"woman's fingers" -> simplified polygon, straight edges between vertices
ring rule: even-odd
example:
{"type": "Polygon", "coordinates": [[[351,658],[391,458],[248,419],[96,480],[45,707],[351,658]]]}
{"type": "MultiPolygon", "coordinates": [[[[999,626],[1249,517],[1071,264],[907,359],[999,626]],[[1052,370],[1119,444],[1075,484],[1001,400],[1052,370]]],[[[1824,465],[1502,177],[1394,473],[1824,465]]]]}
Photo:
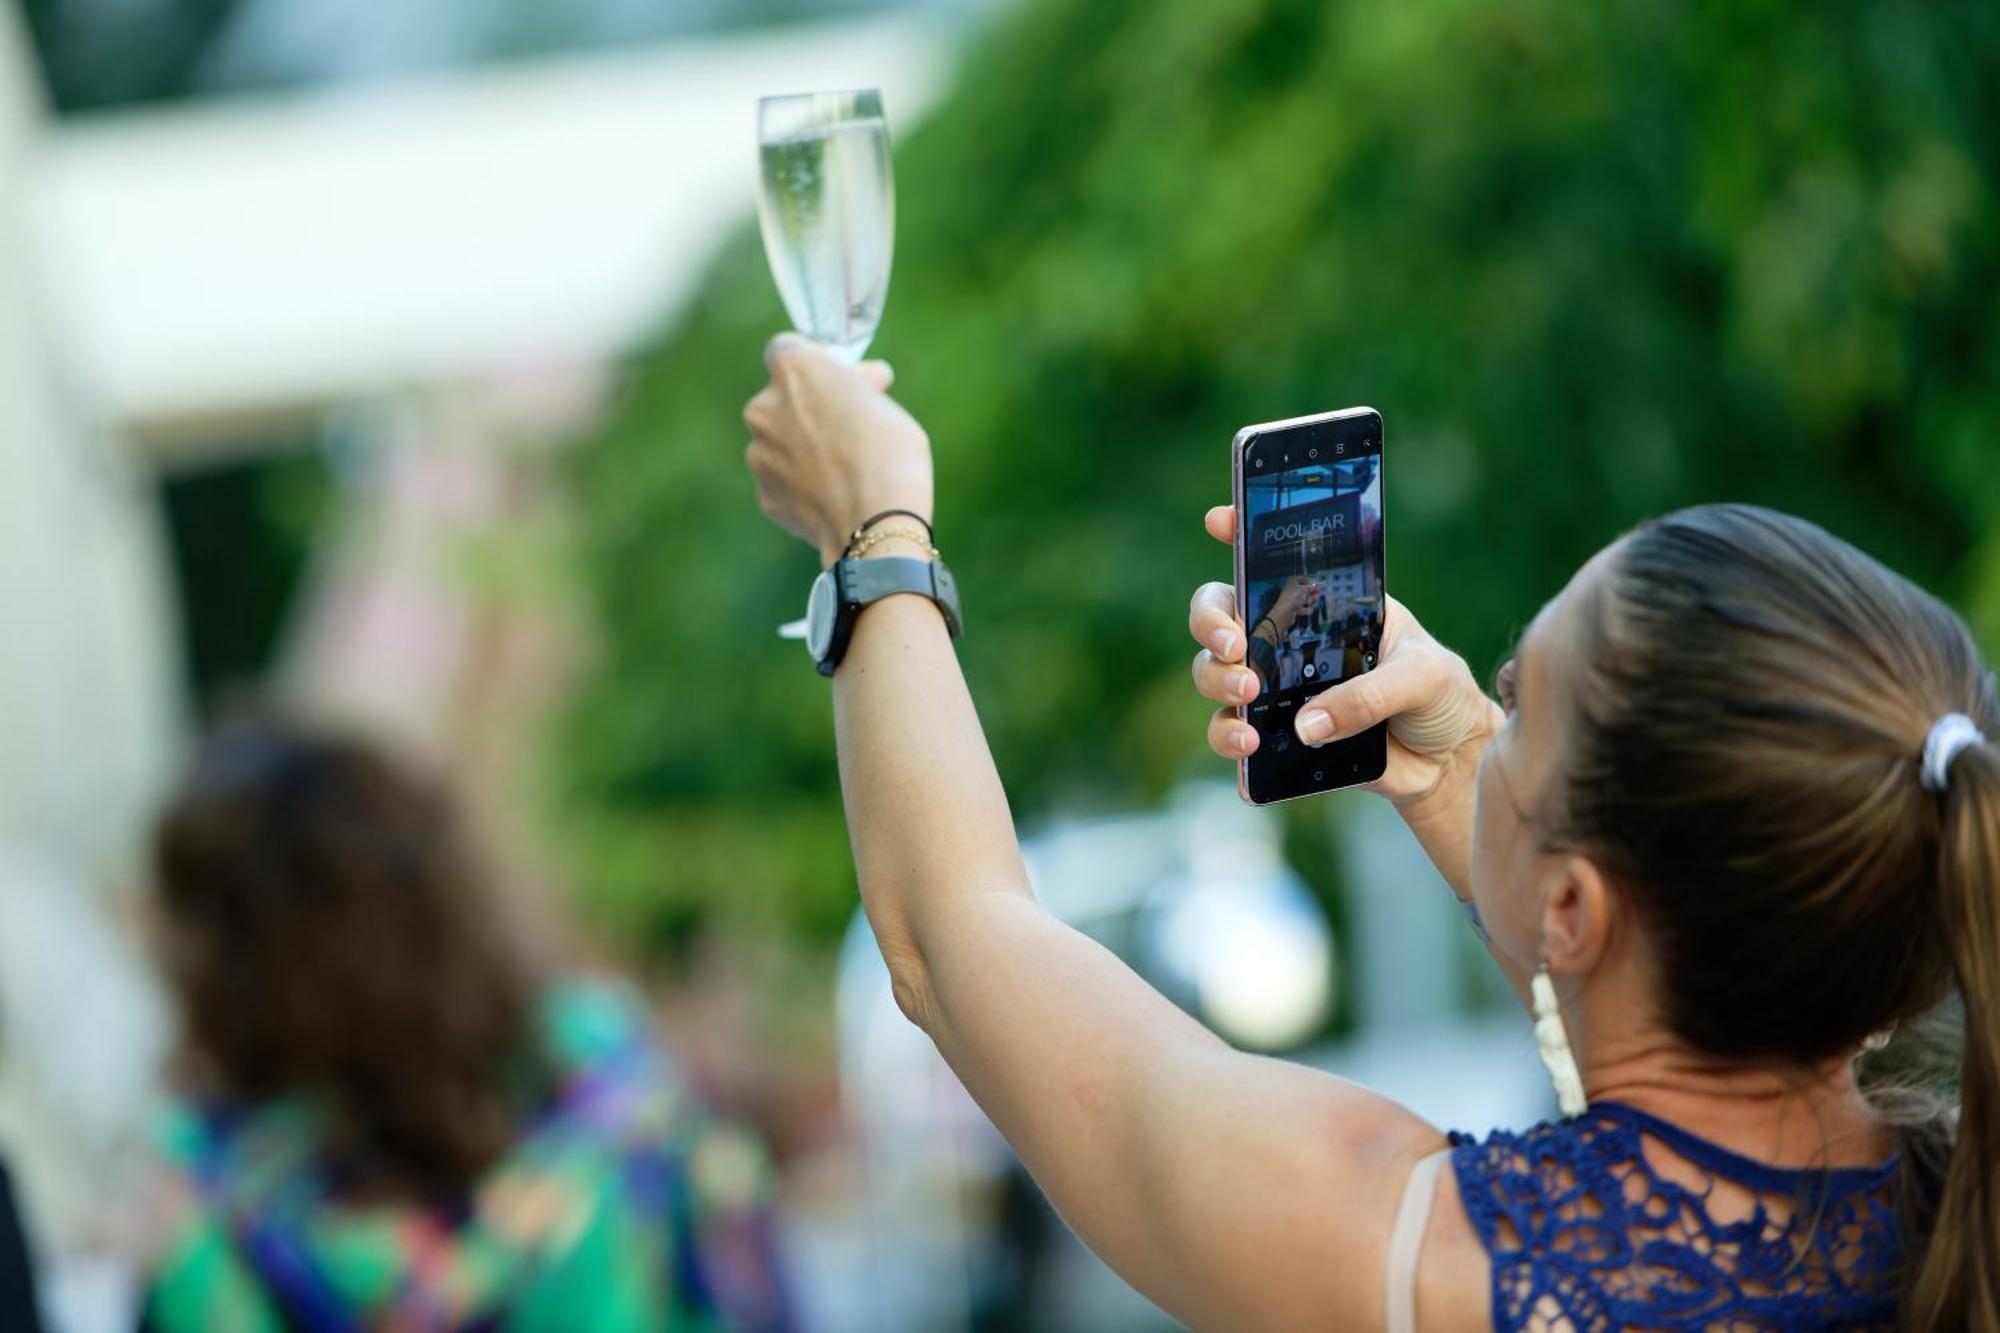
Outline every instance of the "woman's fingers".
{"type": "Polygon", "coordinates": [[[1230,585],[1212,581],[1196,589],[1190,604],[1189,629],[1195,640],[1224,662],[1240,662],[1247,646],[1244,630],[1237,618],[1234,591],[1230,585]]]}
{"type": "Polygon", "coordinates": [[[1224,708],[1217,711],[1211,718],[1208,729],[1208,742],[1212,750],[1225,759],[1236,760],[1244,758],[1255,752],[1258,745],[1258,737],[1255,729],[1241,719],[1232,708],[1224,708]]]}
{"type": "Polygon", "coordinates": [[[782,372],[798,369],[807,363],[809,358],[826,356],[824,352],[809,339],[793,331],[785,331],[774,336],[766,344],[763,357],[767,374],[775,380],[782,372]]]}
{"type": "MultiPolygon", "coordinates": [[[[1238,616],[1234,588],[1228,584],[1213,581],[1196,589],[1190,604],[1189,632],[1203,647],[1193,660],[1192,673],[1198,693],[1225,706],[1212,715],[1208,728],[1208,742],[1212,750],[1224,759],[1241,760],[1256,751],[1258,733],[1238,715],[1236,705],[1247,703],[1261,693],[1261,680],[1242,661],[1249,642],[1238,616]]],[[[1204,526],[1212,537],[1227,544],[1233,541],[1236,515],[1233,506],[1216,506],[1205,513],[1204,526]]]]}
{"type": "Polygon", "coordinates": [[[1192,667],[1192,674],[1197,691],[1205,697],[1218,703],[1235,705],[1251,702],[1261,693],[1261,682],[1254,671],[1247,667],[1218,660],[1212,650],[1204,649],[1195,656],[1192,667]]]}
{"type": "Polygon", "coordinates": [[[744,424],[754,438],[772,433],[779,418],[781,409],[779,396],[774,386],[768,384],[747,402],[742,414],[744,424]]]}
{"type": "Polygon", "coordinates": [[[1407,711],[1415,710],[1435,700],[1445,684],[1443,660],[1437,652],[1410,651],[1386,655],[1376,668],[1336,685],[1308,702],[1300,711],[1295,724],[1300,739],[1313,746],[1356,734],[1407,711]]]}
{"type": "MultiPolygon", "coordinates": [[[[819,344],[795,332],[787,331],[774,336],[765,346],[764,361],[767,372],[774,384],[792,377],[818,374],[829,370],[838,371],[839,367],[819,344]]],[[[887,392],[896,378],[891,363],[877,359],[859,363],[853,370],[865,383],[879,392],[887,392]]]]}

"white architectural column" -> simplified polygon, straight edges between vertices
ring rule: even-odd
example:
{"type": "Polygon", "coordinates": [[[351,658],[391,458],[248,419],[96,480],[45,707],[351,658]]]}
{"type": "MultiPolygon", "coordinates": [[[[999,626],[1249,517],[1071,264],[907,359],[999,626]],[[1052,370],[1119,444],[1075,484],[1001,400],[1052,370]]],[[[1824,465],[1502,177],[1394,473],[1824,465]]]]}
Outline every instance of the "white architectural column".
{"type": "Polygon", "coordinates": [[[46,120],[17,6],[0,7],[0,1144],[22,1184],[32,1227],[45,1253],[79,1244],[100,1201],[99,1166],[141,1113],[165,1026],[135,949],[116,927],[121,885],[131,885],[140,836],[175,739],[178,689],[162,535],[149,480],[69,397],[51,357],[29,237],[27,211],[46,120]]]}

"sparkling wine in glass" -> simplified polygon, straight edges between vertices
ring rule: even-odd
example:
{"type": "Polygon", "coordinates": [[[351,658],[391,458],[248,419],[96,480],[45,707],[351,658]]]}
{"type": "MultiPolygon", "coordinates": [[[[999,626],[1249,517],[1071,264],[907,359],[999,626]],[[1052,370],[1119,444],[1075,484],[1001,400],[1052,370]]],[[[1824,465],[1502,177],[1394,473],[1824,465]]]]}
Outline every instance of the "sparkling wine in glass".
{"type": "Polygon", "coordinates": [[[893,249],[894,197],[889,138],[878,91],[865,90],[766,97],[759,102],[760,177],[759,214],[768,263],[795,330],[825,345],[835,357],[849,364],[858,363],[877,330],[887,293],[893,249]]]}

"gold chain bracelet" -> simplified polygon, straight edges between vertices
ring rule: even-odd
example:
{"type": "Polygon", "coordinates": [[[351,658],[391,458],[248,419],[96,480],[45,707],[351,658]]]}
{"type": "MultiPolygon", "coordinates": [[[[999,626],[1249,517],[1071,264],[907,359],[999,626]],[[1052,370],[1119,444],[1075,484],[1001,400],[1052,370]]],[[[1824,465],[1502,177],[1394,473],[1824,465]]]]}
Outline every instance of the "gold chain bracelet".
{"type": "Polygon", "coordinates": [[[927,559],[937,560],[941,554],[924,531],[914,526],[896,526],[876,529],[860,536],[850,544],[843,558],[852,559],[862,558],[876,546],[887,541],[900,538],[910,540],[922,548],[927,559]]]}

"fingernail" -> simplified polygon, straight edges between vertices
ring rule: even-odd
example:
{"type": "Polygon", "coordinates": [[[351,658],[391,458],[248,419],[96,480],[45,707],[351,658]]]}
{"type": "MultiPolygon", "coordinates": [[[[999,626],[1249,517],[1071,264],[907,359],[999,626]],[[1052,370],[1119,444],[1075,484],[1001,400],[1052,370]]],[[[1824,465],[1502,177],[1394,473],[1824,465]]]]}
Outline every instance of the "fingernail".
{"type": "Polygon", "coordinates": [[[1234,660],[1238,650],[1238,637],[1234,628],[1224,627],[1213,634],[1210,641],[1211,647],[1217,656],[1225,660],[1234,660]]]}
{"type": "Polygon", "coordinates": [[[1333,731],[1333,725],[1328,715],[1320,711],[1306,711],[1299,715],[1296,728],[1300,739],[1310,745],[1317,745],[1331,738],[1333,731]]]}
{"type": "Polygon", "coordinates": [[[1237,673],[1233,678],[1234,691],[1240,699],[1247,702],[1256,698],[1261,691],[1260,683],[1256,675],[1251,672],[1246,671],[1237,673]]]}
{"type": "Polygon", "coordinates": [[[1245,727],[1238,729],[1235,738],[1235,745],[1240,757],[1248,758],[1256,748],[1256,732],[1252,728],[1245,727]]]}

